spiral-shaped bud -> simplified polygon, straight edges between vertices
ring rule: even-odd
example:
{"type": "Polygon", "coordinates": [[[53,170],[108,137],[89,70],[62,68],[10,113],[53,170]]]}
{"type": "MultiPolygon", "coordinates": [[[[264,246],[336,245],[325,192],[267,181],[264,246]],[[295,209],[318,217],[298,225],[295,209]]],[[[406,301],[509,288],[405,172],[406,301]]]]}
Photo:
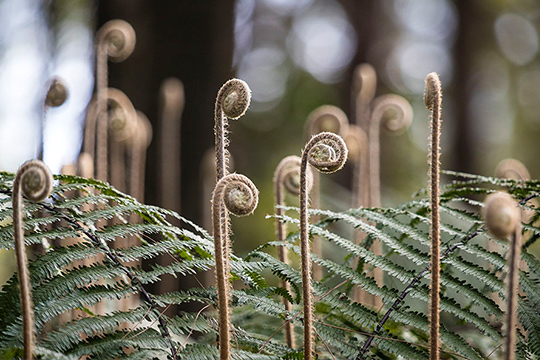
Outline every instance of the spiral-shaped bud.
{"type": "Polygon", "coordinates": [[[20,289],[22,316],[23,314],[23,334],[24,356],[24,360],[31,360],[34,346],[34,324],[31,293],[31,289],[24,239],[22,201],[22,194],[32,201],[41,201],[48,197],[52,190],[53,182],[53,178],[51,173],[44,163],[38,160],[33,160],[25,163],[20,167],[14,178],[12,199],[13,207],[13,217],[15,248],[16,254],[20,289]]]}
{"type": "Polygon", "coordinates": [[[131,55],[134,49],[136,42],[136,35],[132,26],[127,22],[123,20],[111,20],[104,24],[98,31],[96,35],[96,38],[98,49],[102,49],[113,62],[121,62],[131,55]]]}
{"type": "MultiPolygon", "coordinates": [[[[301,158],[297,156],[288,156],[282,159],[276,168],[274,174],[274,183],[277,191],[277,187],[283,187],[288,192],[293,195],[298,196],[300,192],[300,174],[301,158]]],[[[313,184],[313,173],[309,167],[307,173],[307,182],[308,192],[311,191],[313,184]]],[[[280,202],[278,205],[282,205],[280,202]]]]}
{"type": "Polygon", "coordinates": [[[64,82],[59,78],[54,78],[51,82],[47,93],[45,101],[45,105],[51,107],[58,107],[64,104],[68,97],[68,91],[66,86],[64,82]]]}
{"type": "Polygon", "coordinates": [[[226,148],[228,144],[227,135],[227,119],[237,119],[246,113],[251,100],[251,91],[248,85],[244,81],[237,79],[231,79],[224,84],[218,92],[215,105],[214,119],[215,123],[214,127],[217,177],[217,181],[228,174],[228,153],[226,148]]]}
{"type": "Polygon", "coordinates": [[[509,194],[501,192],[496,192],[486,197],[485,204],[483,211],[483,216],[490,233],[499,238],[506,239],[512,234],[520,223],[521,215],[520,209],[517,203],[509,194]]]}
{"type": "Polygon", "coordinates": [[[409,102],[401,96],[393,94],[381,95],[376,99],[373,105],[372,122],[370,127],[384,125],[385,129],[390,132],[399,134],[408,129],[412,122],[413,114],[412,108],[409,102]]]}
{"type": "Polygon", "coordinates": [[[20,181],[22,193],[26,198],[34,202],[38,202],[47,198],[53,190],[53,178],[52,174],[48,168],[43,162],[36,160],[32,160],[23,164],[19,169],[18,174],[20,174],[20,181]]]}
{"type": "Polygon", "coordinates": [[[354,71],[353,78],[353,89],[355,94],[356,100],[362,104],[369,104],[373,99],[375,95],[376,89],[376,83],[377,79],[376,72],[373,66],[367,63],[364,63],[357,66],[354,71]]]}
{"type": "Polygon", "coordinates": [[[348,150],[344,140],[339,135],[329,132],[322,132],[312,137],[305,147],[304,152],[307,156],[308,162],[318,170],[323,173],[329,174],[340,170],[344,165],[348,156],[348,150]]]}
{"type": "Polygon", "coordinates": [[[323,105],[312,111],[308,116],[306,123],[306,133],[310,136],[323,132],[330,132],[338,134],[343,134],[347,132],[349,122],[345,113],[338,107],[331,105],[323,105]]]}
{"type": "Polygon", "coordinates": [[[508,158],[500,161],[496,167],[495,174],[496,177],[503,178],[519,180],[527,180],[531,178],[530,174],[528,170],[524,164],[518,160],[512,158],[508,158]]]}
{"type": "Polygon", "coordinates": [[[251,99],[251,91],[247,83],[239,79],[231,79],[224,84],[220,89],[217,96],[216,103],[220,105],[221,110],[227,118],[235,120],[244,115],[249,107],[251,99]]]}
{"type": "Polygon", "coordinates": [[[115,88],[107,88],[107,95],[108,103],[110,108],[108,117],[109,127],[116,141],[125,141],[129,139],[134,138],[137,130],[138,122],[137,117],[138,119],[137,112],[132,103],[125,93],[115,88]]]}
{"type": "Polygon", "coordinates": [[[244,216],[253,213],[258,203],[258,191],[254,184],[245,175],[235,174],[229,174],[220,179],[217,183],[213,193],[212,204],[213,230],[216,266],[216,279],[218,294],[219,332],[219,343],[220,359],[227,360],[230,358],[230,313],[229,309],[230,297],[229,264],[229,252],[230,244],[228,230],[228,211],[238,216],[244,216]]]}

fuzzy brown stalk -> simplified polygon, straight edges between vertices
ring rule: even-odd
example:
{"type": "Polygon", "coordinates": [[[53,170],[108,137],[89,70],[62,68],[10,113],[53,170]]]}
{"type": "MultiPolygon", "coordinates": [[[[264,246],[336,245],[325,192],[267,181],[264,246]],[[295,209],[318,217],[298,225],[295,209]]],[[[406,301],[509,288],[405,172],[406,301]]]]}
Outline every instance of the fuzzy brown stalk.
{"type": "Polygon", "coordinates": [[[228,232],[222,232],[229,227],[229,212],[238,216],[245,216],[251,214],[256,209],[258,201],[258,191],[254,184],[248,178],[243,175],[235,174],[229,174],[218,181],[213,193],[212,203],[213,233],[215,249],[216,269],[216,278],[218,298],[219,328],[219,348],[221,360],[228,360],[230,357],[230,348],[231,326],[229,305],[231,298],[230,294],[229,253],[230,245],[228,232]]]}
{"type": "Polygon", "coordinates": [[[357,66],[354,71],[353,80],[353,99],[355,119],[355,124],[361,127],[366,133],[368,130],[369,119],[370,111],[370,102],[374,99],[376,91],[377,79],[376,72],[372,65],[365,63],[357,66]]]}
{"type": "Polygon", "coordinates": [[[507,305],[505,323],[505,330],[504,347],[505,351],[504,360],[514,360],[515,356],[517,320],[519,283],[519,272],[522,240],[521,221],[521,212],[517,203],[509,194],[501,192],[496,192],[486,197],[483,213],[484,219],[491,234],[498,238],[510,241],[510,247],[507,260],[508,265],[507,286],[507,305]]]}
{"type": "Polygon", "coordinates": [[[13,183],[13,192],[12,196],[14,236],[20,291],[21,308],[23,319],[23,336],[24,360],[31,360],[34,347],[34,325],[30,279],[24,239],[23,216],[23,211],[22,194],[30,201],[37,202],[41,201],[48,197],[52,191],[53,185],[53,178],[49,169],[40,160],[33,160],[25,163],[20,167],[15,176],[13,183]]]}
{"type": "Polygon", "coordinates": [[[333,173],[341,169],[345,164],[348,154],[347,148],[345,142],[339,135],[329,132],[322,132],[312,137],[306,145],[302,153],[300,172],[300,238],[302,275],[304,322],[304,359],[308,360],[312,359],[314,351],[313,340],[313,316],[311,282],[311,260],[308,227],[309,220],[308,207],[308,163],[321,172],[326,174],[333,173]]]}
{"type": "Polygon", "coordinates": [[[228,153],[227,149],[228,143],[227,135],[228,119],[236,120],[245,114],[250,104],[251,98],[251,91],[248,85],[244,81],[237,79],[231,79],[224,84],[220,89],[216,98],[214,118],[215,123],[214,127],[217,177],[216,182],[228,174],[228,153]]]}
{"type": "MultiPolygon", "coordinates": [[[[300,189],[300,172],[301,158],[297,156],[288,156],[281,160],[274,172],[274,199],[276,206],[275,212],[278,217],[284,215],[284,210],[280,207],[285,204],[285,190],[298,197],[300,189]]],[[[285,325],[285,338],[288,347],[295,349],[294,326],[290,318],[285,325]]],[[[276,221],[276,237],[279,242],[284,241],[287,234],[286,225],[279,217],[276,221]]],[[[288,249],[284,246],[278,247],[278,256],[280,261],[289,265],[288,253],[288,249]]],[[[291,314],[292,305],[284,296],[283,302],[286,311],[291,314]]],[[[308,193],[313,185],[311,169],[308,168],[308,193]]],[[[290,284],[285,280],[281,280],[281,286],[288,292],[290,292],[290,284]]]]}
{"type": "MultiPolygon", "coordinates": [[[[348,132],[349,121],[346,114],[338,107],[331,105],[323,105],[312,111],[308,116],[305,125],[305,131],[309,140],[314,135],[323,132],[331,132],[342,136],[348,132]]],[[[318,172],[313,172],[313,186],[311,194],[311,206],[314,208],[320,208],[320,180],[318,172]]],[[[321,239],[316,236],[313,239],[313,252],[319,256],[322,256],[321,239]]],[[[314,263],[313,272],[313,277],[317,280],[322,279],[322,268],[318,265],[314,263]]],[[[319,217],[314,216],[312,221],[317,222],[319,217]]]]}
{"type": "Polygon", "coordinates": [[[180,188],[181,168],[180,164],[181,158],[181,116],[184,110],[185,100],[184,88],[182,82],[176,78],[167,78],[162,82],[160,90],[160,127],[159,138],[160,160],[160,175],[159,179],[160,183],[160,206],[164,208],[180,212],[181,195],[180,188]]]}
{"type": "Polygon", "coordinates": [[[104,24],[96,33],[96,106],[97,128],[97,148],[101,150],[97,152],[96,164],[96,178],[100,180],[107,181],[108,173],[108,159],[107,150],[108,132],[107,109],[107,99],[108,77],[107,59],[116,62],[120,62],[126,59],[133,52],[136,41],[136,36],[133,27],[125,21],[121,20],[113,20],[104,24]]]}
{"type": "Polygon", "coordinates": [[[68,91],[64,81],[57,77],[48,82],[48,88],[47,93],[45,97],[43,105],[42,120],[40,124],[40,139],[38,151],[38,159],[43,161],[44,143],[44,135],[45,121],[48,110],[51,107],[58,107],[64,104],[68,97],[68,91]]]}
{"type": "Polygon", "coordinates": [[[442,102],[442,90],[440,81],[438,75],[434,72],[427,75],[425,82],[425,86],[424,101],[426,106],[431,112],[431,133],[430,156],[428,160],[430,167],[431,229],[431,275],[430,298],[430,312],[429,316],[430,324],[430,360],[439,360],[439,351],[440,306],[440,228],[439,205],[440,153],[441,104],[442,102]]]}

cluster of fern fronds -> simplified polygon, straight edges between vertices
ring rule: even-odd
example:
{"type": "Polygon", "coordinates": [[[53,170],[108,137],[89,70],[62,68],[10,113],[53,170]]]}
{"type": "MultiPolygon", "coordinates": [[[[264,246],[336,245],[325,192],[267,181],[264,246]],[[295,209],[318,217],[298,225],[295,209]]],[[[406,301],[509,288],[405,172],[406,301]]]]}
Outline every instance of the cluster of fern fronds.
{"type": "MultiPolygon", "coordinates": [[[[145,286],[160,281],[160,275],[195,276],[214,267],[213,240],[204,230],[173,212],[142,204],[102,182],[71,176],[56,176],[59,181],[49,201],[39,204],[26,203],[26,243],[44,249],[30,261],[38,349],[35,354],[54,359],[87,357],[98,359],[150,359],[154,358],[217,359],[216,339],[217,329],[216,310],[217,296],[214,286],[164,294],[149,294],[145,286]],[[172,318],[163,314],[168,305],[199,303],[201,311],[193,313],[181,313],[172,318]],[[117,300],[130,296],[137,298],[130,309],[107,311],[117,300]],[[170,265],[139,266],[162,254],[171,258],[170,265]],[[137,239],[127,248],[116,248],[111,244],[123,238],[137,239]],[[166,221],[172,217],[180,218],[186,226],[178,228],[166,221]]],[[[313,258],[324,270],[324,279],[313,282],[315,311],[316,349],[320,359],[390,359],[428,359],[428,326],[427,311],[429,271],[429,206],[422,190],[413,201],[394,208],[361,208],[338,212],[312,210],[322,218],[318,224],[310,226],[310,234],[324,238],[335,254],[332,259],[313,258]],[[380,310],[353,301],[353,290],[356,286],[381,299],[384,305],[380,310]],[[383,269],[385,286],[380,286],[366,274],[373,267],[383,269]],[[368,249],[375,238],[384,243],[384,255],[377,255],[368,249]],[[352,239],[351,230],[365,233],[364,241],[356,245],[352,239]]],[[[441,199],[442,226],[441,319],[442,357],[452,359],[500,359],[506,266],[504,254],[508,245],[489,236],[479,214],[484,196],[496,189],[507,190],[527,212],[520,274],[518,359],[536,359],[540,354],[540,260],[530,252],[540,235],[537,223],[540,214],[534,202],[540,191],[540,181],[517,181],[446,172],[455,180],[443,188],[441,199]]],[[[243,282],[233,292],[233,359],[302,359],[302,351],[285,346],[283,327],[284,321],[293,321],[298,339],[302,337],[301,274],[296,267],[282,263],[271,254],[270,248],[284,246],[299,253],[298,233],[293,232],[282,242],[269,242],[243,258],[232,255],[231,268],[234,279],[243,282]],[[277,285],[276,277],[288,281],[291,291],[277,285]],[[288,313],[281,302],[284,297],[294,305],[288,313]]],[[[0,293],[0,358],[15,358],[22,353],[22,320],[20,311],[17,276],[13,275],[0,293]]],[[[0,248],[13,249],[13,235],[11,199],[13,175],[0,172],[0,248]]],[[[287,222],[298,223],[294,208],[288,208],[288,214],[280,217],[287,222]]]]}

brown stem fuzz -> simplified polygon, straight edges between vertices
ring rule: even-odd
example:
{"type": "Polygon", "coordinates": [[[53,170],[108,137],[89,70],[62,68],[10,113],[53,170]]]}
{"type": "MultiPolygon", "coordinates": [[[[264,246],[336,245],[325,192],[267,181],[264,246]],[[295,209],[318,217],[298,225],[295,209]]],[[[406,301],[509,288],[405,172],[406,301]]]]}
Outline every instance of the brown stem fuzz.
{"type": "Polygon", "coordinates": [[[223,229],[227,229],[229,225],[229,212],[238,216],[243,216],[251,214],[256,209],[258,201],[258,191],[254,184],[248,178],[243,175],[235,174],[229,174],[218,181],[213,193],[212,204],[213,232],[215,249],[216,269],[216,279],[218,295],[219,331],[219,348],[221,360],[228,360],[230,357],[230,334],[231,326],[229,305],[230,301],[229,251],[230,246],[228,231],[223,231],[223,229]]]}
{"type": "Polygon", "coordinates": [[[22,194],[30,201],[38,202],[47,198],[52,191],[53,185],[53,178],[50,171],[43,162],[37,160],[33,160],[25,163],[20,167],[14,178],[12,199],[13,207],[13,217],[15,248],[16,253],[23,321],[23,334],[24,360],[31,360],[34,347],[34,325],[31,290],[30,279],[24,240],[22,194]]]}
{"type": "Polygon", "coordinates": [[[438,75],[433,72],[426,77],[424,99],[426,107],[431,111],[431,131],[430,154],[428,160],[430,167],[430,186],[431,208],[431,275],[430,298],[430,312],[429,316],[430,324],[430,360],[439,360],[439,352],[440,302],[440,227],[439,204],[440,153],[440,141],[441,111],[442,93],[441,84],[438,75]]]}
{"type": "Polygon", "coordinates": [[[313,358],[314,351],[313,340],[313,316],[311,282],[311,270],[312,266],[311,261],[308,228],[309,219],[308,210],[308,163],[321,172],[329,174],[340,170],[344,165],[348,155],[346,144],[340,136],[329,132],[322,132],[312,137],[305,147],[302,153],[300,172],[300,235],[302,278],[303,301],[304,317],[304,359],[309,360],[313,358]]]}

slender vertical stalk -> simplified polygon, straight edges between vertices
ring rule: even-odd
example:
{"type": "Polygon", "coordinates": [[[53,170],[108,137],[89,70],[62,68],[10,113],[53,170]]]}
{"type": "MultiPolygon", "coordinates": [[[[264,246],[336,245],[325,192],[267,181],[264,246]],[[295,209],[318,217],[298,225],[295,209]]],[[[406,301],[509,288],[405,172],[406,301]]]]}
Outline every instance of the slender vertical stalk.
{"type": "MultiPolygon", "coordinates": [[[[318,107],[309,114],[305,126],[308,139],[315,135],[324,132],[331,132],[342,136],[348,132],[349,121],[346,114],[338,107],[331,105],[324,105],[318,107]]],[[[311,206],[314,208],[320,208],[320,180],[318,172],[313,172],[313,187],[311,197],[311,206]]],[[[313,252],[319,256],[322,256],[321,240],[317,235],[313,239],[313,252]]],[[[313,267],[313,275],[316,280],[322,279],[322,268],[315,264],[313,267]]],[[[314,216],[312,221],[318,221],[318,217],[314,216]]]]}
{"type": "Polygon", "coordinates": [[[308,233],[309,216],[308,211],[308,173],[307,171],[308,163],[321,172],[327,174],[335,172],[341,169],[345,163],[347,158],[347,148],[345,143],[339,135],[328,132],[322,132],[312,137],[306,145],[302,153],[300,171],[300,237],[302,276],[304,320],[304,360],[311,360],[314,352],[313,339],[313,316],[311,282],[311,262],[310,247],[308,233]]]}
{"type": "Polygon", "coordinates": [[[517,203],[508,193],[496,192],[486,197],[483,213],[486,224],[490,232],[496,237],[510,241],[510,247],[507,260],[508,267],[507,284],[507,305],[505,323],[505,330],[504,347],[505,351],[504,360],[511,360],[515,359],[518,303],[519,279],[519,268],[522,242],[521,219],[521,212],[517,203]]]}
{"type": "Polygon", "coordinates": [[[219,342],[220,360],[226,360],[230,359],[230,338],[231,326],[229,305],[230,301],[229,251],[230,247],[229,234],[222,229],[228,229],[229,223],[229,212],[238,216],[243,216],[251,214],[256,209],[258,201],[258,191],[254,184],[248,178],[243,175],[235,174],[229,174],[218,181],[214,190],[212,201],[213,233],[215,249],[216,269],[216,279],[218,295],[219,331],[219,342]]]}
{"type": "Polygon", "coordinates": [[[181,182],[180,184],[181,176],[181,117],[184,109],[185,101],[184,88],[182,82],[176,78],[167,78],[162,82],[160,90],[160,119],[159,144],[160,158],[159,163],[160,167],[159,172],[160,207],[180,212],[181,208],[181,182]]]}
{"type": "MultiPolygon", "coordinates": [[[[288,156],[281,160],[274,172],[274,199],[276,206],[275,212],[278,217],[276,221],[276,233],[277,241],[281,242],[284,241],[287,234],[286,225],[279,217],[284,215],[284,211],[280,206],[284,206],[285,195],[284,190],[298,197],[300,189],[300,172],[301,158],[297,156],[288,156]]],[[[285,337],[287,345],[291,348],[295,348],[294,327],[292,321],[287,321],[285,325],[285,337]]],[[[288,249],[284,246],[278,247],[278,256],[280,261],[289,265],[288,253],[288,249]]],[[[308,193],[313,185],[311,169],[308,168],[308,193]]],[[[291,303],[284,297],[283,302],[286,311],[290,313],[292,309],[291,303]]],[[[285,290],[290,291],[290,285],[286,280],[282,280],[281,285],[285,290]]]]}
{"type": "Polygon", "coordinates": [[[217,182],[228,173],[228,153],[227,149],[228,143],[227,135],[228,119],[236,120],[245,114],[250,104],[251,98],[251,91],[248,85],[244,81],[237,79],[231,79],[224,84],[220,89],[216,98],[214,118],[215,122],[214,128],[215,136],[216,165],[217,173],[217,182]]]}
{"type": "Polygon", "coordinates": [[[68,97],[68,91],[66,85],[60,78],[56,77],[49,82],[48,86],[48,90],[44,100],[43,109],[42,120],[40,124],[40,132],[38,152],[38,159],[43,161],[44,143],[44,133],[46,116],[49,108],[52,107],[58,107],[64,104],[68,97]]]}
{"type": "Polygon", "coordinates": [[[33,160],[25,163],[20,167],[14,178],[12,199],[13,207],[13,217],[15,248],[16,253],[20,292],[22,316],[23,316],[23,334],[24,360],[31,360],[34,347],[34,325],[31,290],[30,278],[24,240],[23,216],[23,211],[22,194],[30,201],[38,202],[47,198],[52,191],[53,185],[53,178],[49,169],[40,160],[33,160]]]}
{"type": "Polygon", "coordinates": [[[425,82],[425,88],[424,99],[426,107],[431,111],[431,132],[430,155],[428,160],[430,167],[431,224],[431,275],[430,298],[430,360],[439,360],[439,338],[440,316],[439,299],[440,285],[440,228],[439,205],[440,151],[441,104],[442,100],[442,90],[440,81],[438,75],[434,72],[427,75],[425,82]]]}
{"type": "Polygon", "coordinates": [[[120,62],[126,59],[133,52],[136,41],[135,31],[131,25],[125,21],[121,20],[113,20],[106,23],[97,31],[96,38],[96,98],[97,134],[97,156],[96,177],[100,180],[107,181],[108,175],[108,161],[107,146],[108,136],[107,103],[108,74],[107,61],[108,58],[116,62],[120,62]]]}
{"type": "Polygon", "coordinates": [[[352,90],[353,97],[355,120],[355,124],[361,127],[366,133],[368,130],[369,119],[370,111],[370,103],[375,97],[377,81],[377,76],[374,67],[366,62],[357,66],[354,71],[353,80],[353,92],[352,90]]]}
{"type": "Polygon", "coordinates": [[[147,149],[151,142],[152,138],[152,129],[151,124],[147,117],[141,112],[137,110],[137,116],[135,120],[135,124],[136,128],[134,136],[130,140],[128,146],[130,155],[129,158],[129,174],[128,193],[142,203],[144,203],[144,191],[145,175],[146,153],[147,149]]]}

